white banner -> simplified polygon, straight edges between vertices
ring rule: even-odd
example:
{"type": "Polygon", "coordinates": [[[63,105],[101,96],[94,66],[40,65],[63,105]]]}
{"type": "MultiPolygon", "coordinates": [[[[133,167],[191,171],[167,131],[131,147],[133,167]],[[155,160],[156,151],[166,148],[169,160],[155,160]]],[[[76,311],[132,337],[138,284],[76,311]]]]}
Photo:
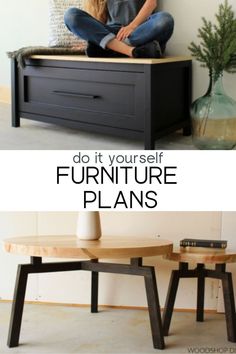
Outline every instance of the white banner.
{"type": "Polygon", "coordinates": [[[235,151],[91,151],[0,151],[1,170],[0,175],[0,211],[58,211],[99,210],[137,211],[144,210],[179,211],[183,210],[200,211],[236,211],[236,156],[235,151]]]}

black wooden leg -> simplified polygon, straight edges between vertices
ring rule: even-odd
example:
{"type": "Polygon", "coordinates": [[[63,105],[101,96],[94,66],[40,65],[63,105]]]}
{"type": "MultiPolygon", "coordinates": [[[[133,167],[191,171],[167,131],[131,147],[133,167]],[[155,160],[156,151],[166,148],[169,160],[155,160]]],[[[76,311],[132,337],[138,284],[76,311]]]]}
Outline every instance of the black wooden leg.
{"type": "Polygon", "coordinates": [[[185,98],[184,107],[185,115],[187,122],[187,123],[183,129],[183,135],[186,136],[190,136],[192,132],[191,118],[190,115],[190,107],[192,100],[192,63],[190,62],[186,68],[185,71],[185,92],[184,96],[185,98]]]}
{"type": "Polygon", "coordinates": [[[12,127],[19,127],[20,125],[19,107],[18,100],[18,72],[17,63],[16,59],[12,59],[11,62],[11,101],[12,127]]]}
{"type": "Polygon", "coordinates": [[[28,273],[23,264],[18,266],[16,281],[12,308],[8,337],[8,341],[7,343],[9,347],[14,347],[18,346],[21,326],[25,295],[27,283],[28,273]]]}
{"type": "MultiPolygon", "coordinates": [[[[99,277],[99,273],[94,271],[91,271],[91,313],[97,313],[98,311],[98,287],[99,277]]],[[[98,260],[96,259],[90,261],[93,263],[98,263],[98,260]]]]}
{"type": "Polygon", "coordinates": [[[198,278],[197,301],[197,321],[204,321],[204,302],[205,280],[206,277],[222,280],[224,299],[227,330],[228,340],[232,342],[236,342],[236,317],[234,295],[233,285],[232,278],[232,273],[225,272],[226,264],[216,264],[215,270],[210,270],[205,268],[203,264],[197,264],[197,268],[193,270],[188,270],[188,263],[180,263],[179,270],[172,271],[165,307],[163,315],[163,327],[164,335],[168,335],[169,329],[170,324],[174,306],[176,295],[180,278],[198,278]]]}
{"type": "Polygon", "coordinates": [[[12,127],[16,127],[14,128],[20,127],[20,118],[14,110],[13,105],[11,108],[12,110],[12,114],[11,112],[12,116],[12,127]]]}
{"type": "Polygon", "coordinates": [[[185,126],[183,129],[183,136],[190,136],[192,133],[191,125],[187,125],[189,126],[185,126]]]}
{"type": "MultiPolygon", "coordinates": [[[[155,99],[152,95],[154,90],[152,92],[151,88],[151,84],[153,76],[152,70],[152,66],[151,65],[147,65],[144,69],[145,80],[144,81],[144,97],[145,113],[143,119],[144,117],[144,146],[145,150],[154,150],[155,148],[155,136],[154,119],[152,109],[153,105],[152,101],[155,99]]],[[[141,96],[140,99],[142,99],[141,96]]]]}
{"type": "Polygon", "coordinates": [[[228,340],[232,342],[236,342],[236,318],[235,307],[234,294],[232,278],[232,274],[230,273],[225,273],[222,279],[223,293],[224,297],[225,313],[226,318],[227,332],[228,340]]]}
{"type": "Polygon", "coordinates": [[[92,280],[91,289],[91,312],[93,313],[97,313],[98,311],[98,285],[99,277],[98,272],[91,271],[91,282],[92,280]]]}
{"type": "Polygon", "coordinates": [[[144,145],[145,150],[154,150],[155,148],[155,138],[152,136],[148,136],[150,137],[145,136],[145,145],[144,143],[145,147],[144,145]]]}
{"type": "Polygon", "coordinates": [[[145,275],[145,283],[147,298],[149,314],[152,334],[154,348],[159,349],[164,349],[165,347],[162,326],[160,308],[156,282],[155,271],[153,267],[150,267],[150,271],[148,275],[145,275]]]}
{"type": "Polygon", "coordinates": [[[164,335],[168,337],[169,331],[169,329],[173,312],[174,305],[176,297],[176,295],[179,283],[179,271],[177,270],[173,270],[175,271],[172,271],[171,277],[169,285],[168,292],[164,309],[163,316],[163,327],[164,335]]]}
{"type": "Polygon", "coordinates": [[[197,305],[196,320],[199,322],[203,322],[204,320],[204,303],[205,285],[204,264],[198,264],[197,267],[198,273],[199,271],[198,275],[197,280],[198,278],[197,289],[197,305]]]}
{"type": "Polygon", "coordinates": [[[139,276],[143,276],[145,280],[147,298],[152,334],[154,348],[160,349],[164,349],[164,339],[162,327],[160,308],[157,287],[154,267],[146,267],[142,266],[142,258],[137,258],[131,259],[131,264],[123,264],[101,263],[96,260],[94,261],[67,262],[51,263],[42,263],[42,259],[39,257],[31,257],[31,264],[19,265],[17,273],[16,282],[9,329],[8,342],[8,347],[15,347],[19,345],[20,330],[21,326],[24,303],[28,274],[67,271],[87,270],[92,272],[91,311],[93,312],[97,312],[98,300],[98,273],[101,272],[116,274],[127,274],[139,276]]]}

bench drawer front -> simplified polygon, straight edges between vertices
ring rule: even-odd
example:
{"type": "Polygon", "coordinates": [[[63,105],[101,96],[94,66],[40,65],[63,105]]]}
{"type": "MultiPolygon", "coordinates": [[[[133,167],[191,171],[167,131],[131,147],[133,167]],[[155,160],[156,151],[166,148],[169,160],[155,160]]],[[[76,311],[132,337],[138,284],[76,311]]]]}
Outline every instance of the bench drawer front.
{"type": "Polygon", "coordinates": [[[142,73],[129,73],[110,71],[88,70],[78,69],[39,67],[28,66],[23,72],[23,74],[20,78],[20,84],[22,88],[20,100],[20,111],[45,115],[89,123],[136,130],[143,130],[144,105],[142,97],[142,90],[144,78],[142,73]]]}

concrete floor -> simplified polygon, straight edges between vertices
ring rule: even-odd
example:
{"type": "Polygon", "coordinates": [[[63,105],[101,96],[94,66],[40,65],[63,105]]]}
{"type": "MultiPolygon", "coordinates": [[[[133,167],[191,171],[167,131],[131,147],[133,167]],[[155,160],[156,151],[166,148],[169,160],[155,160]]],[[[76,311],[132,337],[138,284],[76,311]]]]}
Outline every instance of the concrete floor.
{"type": "MultiPolygon", "coordinates": [[[[125,138],[113,137],[108,135],[98,134],[62,127],[55,125],[32,121],[24,119],[21,120],[21,128],[11,128],[11,120],[10,105],[6,104],[0,103],[0,149],[11,150],[85,150],[143,150],[143,142],[132,140],[125,138]]],[[[191,137],[184,137],[180,131],[160,139],[156,141],[156,149],[179,150],[189,150],[194,149],[191,137]]]]}
{"type": "Polygon", "coordinates": [[[67,354],[73,353],[84,354],[105,353],[110,354],[143,353],[147,354],[156,353],[189,353],[191,348],[195,348],[195,353],[236,353],[236,344],[228,342],[226,338],[225,316],[221,314],[206,314],[205,323],[195,323],[195,313],[178,312],[174,313],[170,336],[166,338],[166,349],[162,351],[153,349],[148,314],[146,310],[134,310],[102,308],[98,314],[91,314],[88,308],[42,305],[25,305],[21,335],[19,348],[8,349],[6,345],[9,317],[11,305],[7,303],[0,303],[0,354],[7,354],[33,354],[44,353],[67,354]]]}

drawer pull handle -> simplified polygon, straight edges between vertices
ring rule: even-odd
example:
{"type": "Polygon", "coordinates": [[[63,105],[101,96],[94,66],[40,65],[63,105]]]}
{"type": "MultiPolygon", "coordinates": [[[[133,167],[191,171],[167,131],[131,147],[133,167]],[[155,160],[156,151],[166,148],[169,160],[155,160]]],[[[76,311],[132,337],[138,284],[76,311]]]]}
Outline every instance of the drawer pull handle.
{"type": "Polygon", "coordinates": [[[53,91],[54,94],[66,96],[71,97],[83,98],[92,99],[96,99],[100,97],[100,96],[97,95],[83,94],[73,92],[59,91],[53,91]]]}

